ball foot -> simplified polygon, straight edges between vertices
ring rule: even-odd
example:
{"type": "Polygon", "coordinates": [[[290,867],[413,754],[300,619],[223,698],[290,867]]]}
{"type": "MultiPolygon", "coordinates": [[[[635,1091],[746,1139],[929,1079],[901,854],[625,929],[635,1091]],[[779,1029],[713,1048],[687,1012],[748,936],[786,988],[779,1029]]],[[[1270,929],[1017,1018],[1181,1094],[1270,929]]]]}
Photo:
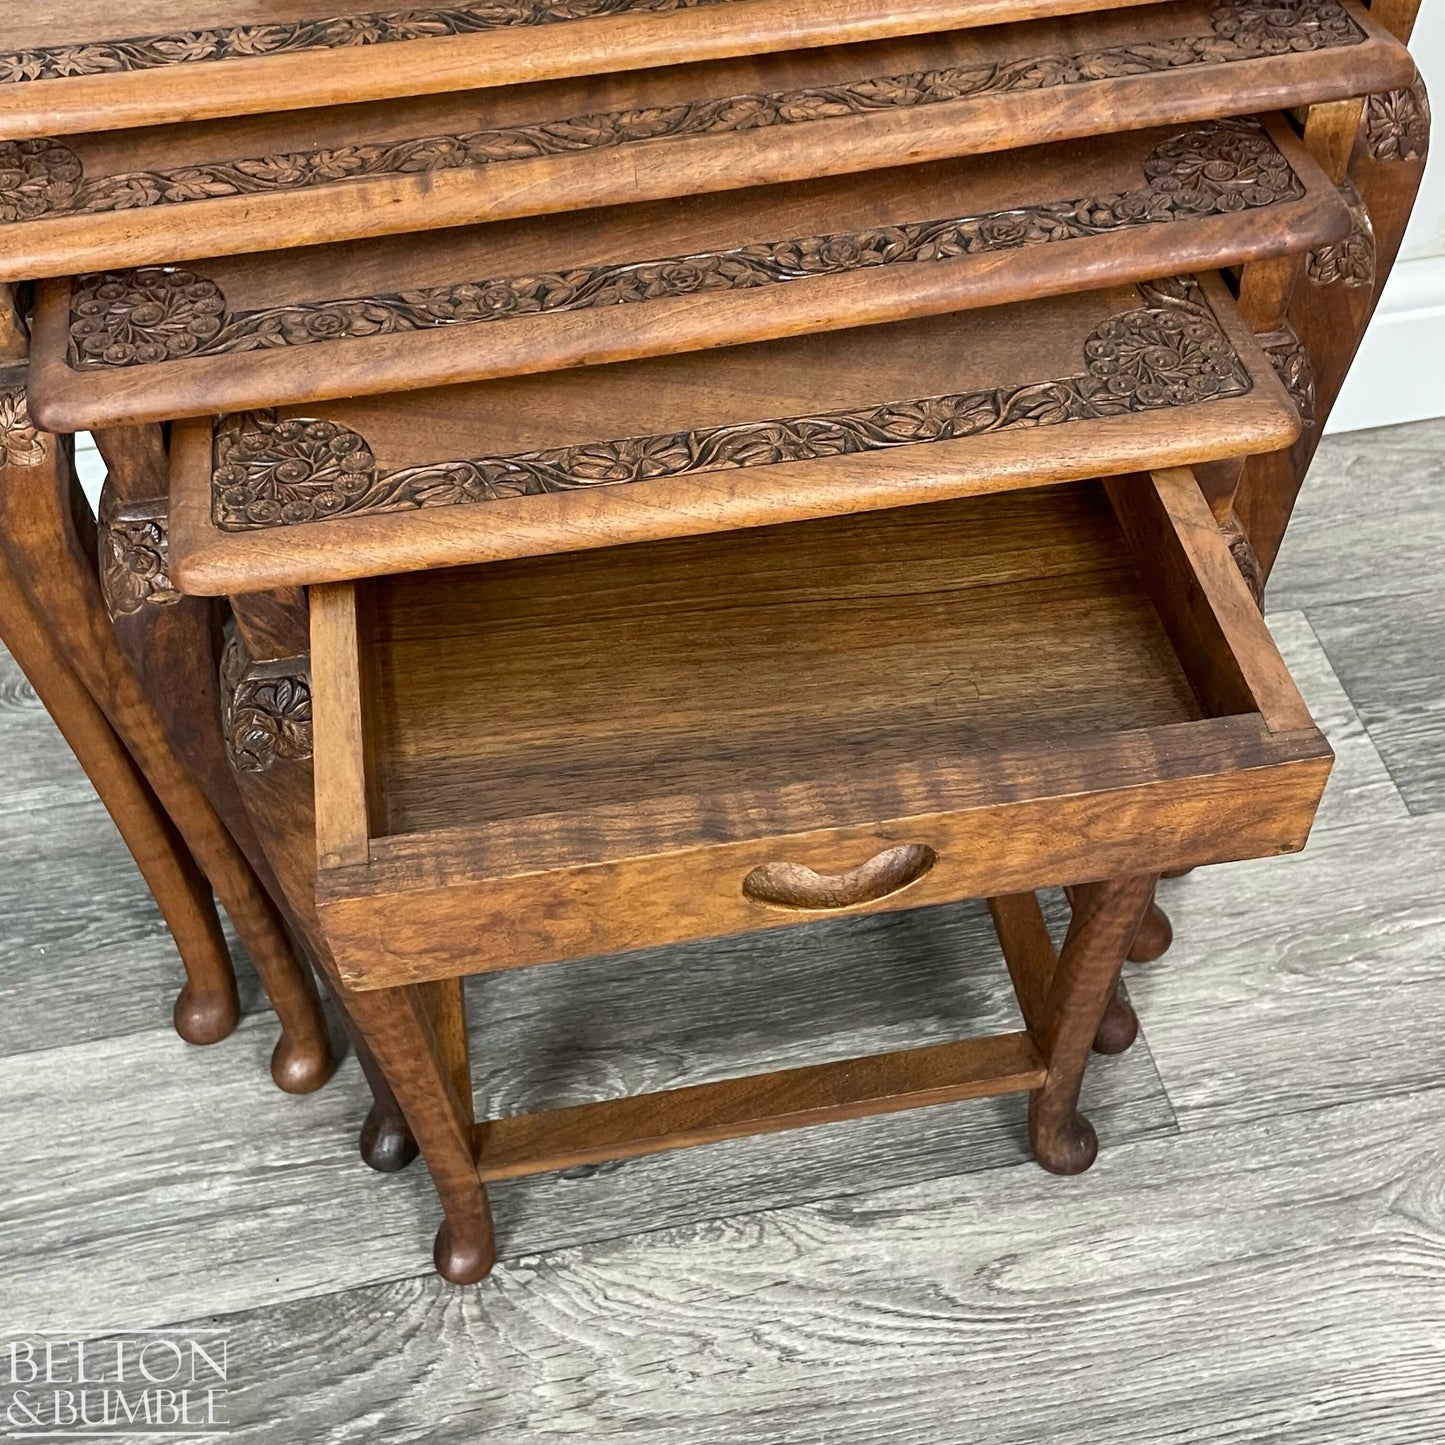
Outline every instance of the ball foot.
{"type": "Polygon", "coordinates": [[[173,1011],[173,1024],[176,1032],[184,1041],[196,1045],[212,1044],[225,1038],[234,1030],[239,1020],[239,1002],[234,984],[227,990],[202,993],[186,982],[176,1000],[173,1011]]]}
{"type": "Polygon", "coordinates": [[[1097,1134],[1089,1120],[1073,1109],[1059,1117],[1050,1117],[1039,1107],[1036,1096],[1030,1100],[1029,1120],[1030,1138],[1036,1162],[1048,1172],[1064,1176],[1082,1174],[1094,1163],[1098,1152],[1097,1134]]]}
{"type": "Polygon", "coordinates": [[[322,1087],[334,1071],[336,1061],[325,1037],[299,1044],[284,1032],[274,1048],[271,1060],[271,1075],[276,1086],[284,1092],[297,1095],[311,1093],[322,1087]]]}
{"type": "Polygon", "coordinates": [[[373,1170],[383,1173],[395,1173],[405,1168],[417,1157],[418,1147],[404,1119],[397,1114],[382,1111],[378,1106],[373,1105],[363,1126],[360,1137],[360,1154],[365,1163],[373,1170]]]}
{"type": "Polygon", "coordinates": [[[1173,937],[1172,925],[1167,915],[1157,903],[1151,902],[1140,924],[1127,955],[1129,961],[1137,963],[1149,963],[1161,958],[1170,947],[1173,937]]]}
{"type": "Polygon", "coordinates": [[[1136,1040],[1140,1028],[1136,1012],[1129,1003],[1116,995],[1111,1001],[1096,1033],[1092,1047],[1097,1054],[1116,1055],[1127,1051],[1136,1040]]]}
{"type": "Polygon", "coordinates": [[[490,1273],[495,1262],[495,1245],[489,1224],[476,1230],[475,1237],[461,1238],[454,1234],[449,1222],[444,1222],[436,1236],[433,1259],[438,1273],[451,1284],[466,1285],[478,1282],[490,1273]]]}

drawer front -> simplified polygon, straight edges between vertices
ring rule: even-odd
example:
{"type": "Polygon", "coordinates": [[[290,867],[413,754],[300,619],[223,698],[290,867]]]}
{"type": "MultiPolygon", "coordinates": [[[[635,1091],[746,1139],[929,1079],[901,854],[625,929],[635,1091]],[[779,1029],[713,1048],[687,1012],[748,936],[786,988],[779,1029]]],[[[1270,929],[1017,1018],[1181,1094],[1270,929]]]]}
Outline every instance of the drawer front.
{"type": "Polygon", "coordinates": [[[464,585],[496,604],[507,580],[488,568],[446,590],[382,591],[394,641],[373,645],[350,586],[311,591],[320,917],[345,979],[372,988],[779,927],[836,913],[904,908],[1291,851],[1302,847],[1332,763],[1192,474],[1180,470],[1107,481],[1099,494],[1040,488],[1008,511],[988,499],[947,504],[916,534],[904,514],[782,529],[745,545],[688,543],[672,562],[625,548],[598,563],[598,589],[570,602],[588,620],[580,635],[552,623],[557,603],[525,568],[511,634],[489,612],[460,610],[464,585]],[[786,598],[750,612],[769,586],[819,585],[835,552],[845,563],[846,594],[874,586],[855,613],[786,598]],[[956,557],[994,579],[988,547],[1004,547],[1026,579],[904,597],[937,565],[952,579],[956,557]],[[1100,543],[1062,593],[1032,583],[1040,546],[1059,563],[1086,533],[1100,543]],[[364,704],[378,669],[393,695],[426,700],[389,728],[369,725],[364,704]],[[625,614],[627,568],[640,569],[646,628],[606,632],[607,617],[625,614]],[[489,759],[500,737],[508,766],[468,775],[469,748],[489,759]],[[656,635],[671,638],[660,673],[636,660],[656,635]],[[660,632],[658,589],[684,621],[676,637],[660,632]],[[408,626],[427,641],[419,667],[397,650],[408,626]],[[418,789],[395,759],[438,759],[418,789]],[[781,713],[788,750],[770,754],[766,722],[781,713]],[[862,705],[864,725],[829,735],[838,712],[862,705]],[[686,726],[653,734],[677,697],[686,726]],[[514,656],[497,677],[471,665],[514,656]]]}
{"type": "Polygon", "coordinates": [[[386,861],[368,867],[370,891],[362,895],[345,869],[323,875],[318,898],[323,928],[345,981],[359,990],[492,971],[784,926],[831,915],[904,908],[1298,850],[1303,845],[1329,770],[1329,758],[1314,756],[1254,768],[1087,793],[1072,799],[1045,798],[861,827],[849,827],[487,879],[447,878],[445,867],[410,887],[386,878],[386,861]]]}

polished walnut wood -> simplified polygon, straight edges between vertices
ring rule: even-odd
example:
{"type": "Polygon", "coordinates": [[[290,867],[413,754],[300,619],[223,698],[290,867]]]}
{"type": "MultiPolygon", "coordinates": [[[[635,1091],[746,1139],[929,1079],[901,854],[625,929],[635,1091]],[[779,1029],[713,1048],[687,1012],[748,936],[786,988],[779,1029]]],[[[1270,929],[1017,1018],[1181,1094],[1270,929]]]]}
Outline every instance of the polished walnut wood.
{"type": "MultiPolygon", "coordinates": [[[[801,184],[318,248],[282,251],[44,282],[37,291],[30,406],[42,424],[61,430],[313,402],[678,352],[979,307],[1324,248],[1347,240],[1352,222],[1347,206],[1282,116],[1220,120],[801,184]]],[[[1258,265],[1245,271],[1244,314],[1262,331],[1251,296],[1258,265]]]]}
{"type": "Polygon", "coordinates": [[[298,961],[277,910],[175,749],[146,692],[116,644],[96,573],[93,521],[76,484],[67,447],[22,429],[15,420],[24,398],[23,370],[6,374],[0,392],[0,445],[11,463],[24,447],[23,464],[0,467],[0,543],[12,572],[64,656],[127,747],[231,916],[271,997],[282,1031],[272,1057],[272,1075],[279,1087],[301,1094],[321,1087],[334,1067],[325,1024],[309,969],[298,961]]]}
{"type": "Polygon", "coordinates": [[[486,1182],[770,1132],[982,1096],[1037,1090],[1045,1084],[1049,1072],[1029,1032],[1019,1032],[793,1069],[526,1115],[516,1115],[480,1122],[475,1133],[480,1177],[486,1182]]]}
{"type": "Polygon", "coordinates": [[[193,1044],[214,1043],[230,1034],[240,1017],[236,982],[210,886],[124,746],[48,630],[0,548],[0,636],[81,765],[131,853],[155,901],[185,968],[186,982],[175,1002],[172,1021],[179,1036],[193,1044]]]}
{"type": "MultiPolygon", "coordinates": [[[[434,1171],[445,1215],[435,1258],[445,1277],[466,1282],[486,1273],[494,1250],[484,1182],[976,1094],[1027,1089],[1034,1157],[1059,1174],[1087,1169],[1099,1145],[1077,1099],[1089,1051],[1128,1047],[1138,1023],[1117,994],[1119,970],[1150,906],[1156,874],[1126,866],[1144,850],[1173,864],[1298,847],[1323,787],[1330,753],[1290,684],[1217,523],[1190,472],[1177,471],[717,537],[313,590],[310,675],[315,694],[317,816],[329,820],[310,846],[295,804],[278,830],[299,882],[312,863],[329,968],[378,1029],[434,1171]],[[468,1176],[457,1134],[472,1114],[456,979],[460,974],[734,929],[779,926],[816,910],[905,906],[972,890],[988,892],[1027,1032],[476,1124],[468,1176]],[[1106,868],[1112,881],[1072,885],[1069,935],[1056,953],[1029,887],[1106,868]],[[840,822],[874,817],[877,858],[847,873],[835,866],[864,830],[840,822]],[[948,793],[962,738],[975,765],[970,803],[948,793]],[[932,807],[879,808],[891,784],[932,807]],[[508,855],[529,894],[498,894],[508,855]],[[609,895],[579,884],[589,873],[627,881],[609,895]],[[348,937],[347,906],[367,921],[348,937]]],[[[304,773],[305,759],[278,757],[257,783],[271,804],[304,773]]]]}
{"type": "MultiPolygon", "coordinates": [[[[1260,566],[1261,587],[1274,563],[1297,496],[1327,420],[1395,260],[1423,176],[1429,141],[1429,105],[1420,77],[1388,94],[1371,96],[1357,109],[1329,108],[1321,157],[1332,164],[1355,221],[1348,240],[1312,251],[1306,265],[1307,282],[1297,290],[1286,321],[1269,341],[1308,402],[1307,426],[1289,452],[1252,459],[1241,482],[1240,515],[1260,566]]],[[[1397,5],[1379,7],[1381,20],[1407,39],[1419,1],[1401,0],[1397,5]]]]}
{"type": "Polygon", "coordinates": [[[1250,0],[1177,0],[1132,10],[595,78],[510,87],[485,94],[486,128],[478,129],[478,101],[468,96],[372,103],[263,117],[19,141],[0,193],[0,279],[26,278],[305,245],[835,175],[1115,131],[1124,115],[1130,128],[1214,119],[1222,113],[1305,105],[1407,85],[1414,74],[1407,50],[1348,0],[1292,0],[1263,11],[1250,0]]]}
{"type": "Polygon", "coordinates": [[[1111,508],[1097,487],[1047,489],[718,538],[663,544],[333,589],[313,613],[312,665],[329,684],[367,672],[374,680],[372,725],[317,726],[317,788],[342,792],[325,806],[346,828],[321,843],[328,862],[317,881],[322,923],[342,978],[360,990],[789,923],[813,907],[893,908],[1025,890],[1056,880],[1286,851],[1302,845],[1330,757],[1188,472],[1110,483],[1111,508]],[[897,874],[892,892],[766,898],[744,883],[761,864],[843,876],[900,843],[929,849],[935,861],[897,874]]]}
{"type": "MultiPolygon", "coordinates": [[[[489,1273],[496,1252],[484,1181],[735,1137],[992,1093],[1030,1089],[1030,1136],[1037,1160],[1046,1168],[1069,1174],[1089,1166],[1096,1146],[1092,1127],[1077,1111],[1078,1090],[1091,1042],[1101,1038],[1127,944],[1136,929],[1154,879],[1149,875],[1081,888],[1077,916],[1062,954],[1040,972],[1029,1009],[1029,1032],[806,1068],[551,1113],[493,1120],[474,1126],[460,985],[454,975],[426,985],[351,991],[324,950],[321,954],[336,989],[358,1017],[403,1102],[437,1187],[444,1216],[433,1253],[438,1270],[451,1282],[470,1283],[489,1273]]],[[[266,845],[304,914],[311,906],[308,884],[317,848],[309,833],[309,759],[280,756],[265,770],[247,770],[242,782],[255,817],[266,819],[266,845]]],[[[319,633],[334,631],[340,613],[334,605],[316,621],[319,633]]]]}
{"type": "Polygon", "coordinates": [[[252,590],[762,525],[1282,447],[1299,433],[1297,410],[1215,276],[1095,291],[965,314],[562,373],[175,425],[172,437],[172,578],[183,591],[203,593],[252,590]]]}
{"type": "Polygon", "coordinates": [[[0,22],[0,134],[21,137],[307,108],[344,102],[511,85],[557,77],[611,72],[1111,8],[1142,0],[918,0],[903,7],[877,0],[481,0],[372,8],[323,0],[298,0],[279,8],[273,0],[176,0],[128,5],[120,14],[111,0],[34,0],[0,22]]]}
{"type": "Polygon", "coordinates": [[[308,698],[304,598],[286,599],[302,605],[299,616],[290,606],[259,597],[234,599],[237,627],[230,638],[224,686],[227,736],[237,783],[258,837],[313,959],[327,977],[331,993],[355,1023],[386,1086],[382,1099],[396,1099],[404,1113],[409,1135],[424,1155],[445,1216],[433,1253],[438,1269],[450,1280],[469,1283],[486,1275],[496,1256],[489,1207],[475,1169],[471,1091],[458,1092],[463,1014],[454,993],[447,1008],[445,979],[427,989],[410,988],[368,994],[352,990],[340,976],[317,918],[314,888],[316,869],[315,805],[310,747],[274,748],[261,753],[237,748],[237,696],[281,726],[284,720],[264,710],[260,700],[276,703],[278,677],[296,678],[308,698]],[[300,622],[300,635],[291,635],[292,657],[272,656],[255,660],[246,647],[268,637],[277,648],[287,640],[287,621],[300,622]],[[448,1031],[439,1043],[437,1024],[448,1031]]]}
{"type": "MultiPolygon", "coordinates": [[[[294,937],[315,942],[304,921],[292,915],[240,795],[223,738],[219,663],[220,618],[215,600],[183,597],[170,586],[164,446],[157,427],[97,433],[109,470],[100,505],[99,542],[101,587],[118,642],[149,697],[168,738],[274,902],[280,908],[294,937]]],[[[417,1149],[384,1076],[345,1007],[334,1001],[375,1099],[361,1133],[361,1156],[378,1172],[394,1172],[412,1161],[417,1149]]]]}

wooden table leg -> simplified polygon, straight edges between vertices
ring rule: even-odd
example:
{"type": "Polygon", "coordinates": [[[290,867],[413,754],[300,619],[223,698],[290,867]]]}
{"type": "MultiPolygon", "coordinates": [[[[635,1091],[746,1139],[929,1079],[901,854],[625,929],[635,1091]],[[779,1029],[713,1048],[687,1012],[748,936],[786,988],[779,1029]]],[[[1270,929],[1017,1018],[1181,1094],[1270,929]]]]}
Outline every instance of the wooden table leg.
{"type": "Polygon", "coordinates": [[[1037,1161],[1048,1171],[1065,1175],[1083,1172],[1094,1162],[1098,1148],[1096,1132],[1077,1107],[1085,1066],[1115,991],[1126,953],[1149,903],[1156,877],[1152,874],[1077,886],[1071,890],[1074,914],[1045,999],[1038,1011],[1041,1021],[1034,1033],[1048,1064],[1048,1079],[1030,1098],[1029,1121],[1030,1138],[1037,1161]]]}
{"type": "Polygon", "coordinates": [[[68,451],[56,438],[47,438],[46,456],[38,465],[0,471],[0,538],[14,574],[79,677],[125,743],[232,918],[273,1001],[283,1033],[272,1058],[272,1077],[287,1092],[308,1093],[323,1084],[334,1066],[324,1018],[310,971],[298,960],[277,911],[225,827],[174,750],[140,682],[119,650],[101,596],[94,564],[94,548],[83,545],[82,530],[89,527],[89,512],[76,487],[68,451]]]}
{"type": "Polygon", "coordinates": [[[188,979],[176,1001],[173,1016],[177,1033],[189,1043],[208,1044],[224,1038],[235,1028],[239,1015],[236,982],[211,889],[132,759],[87,690],[57,650],[50,635],[0,552],[0,635],[86,773],[128,847],[159,908],[179,952],[188,979]]]}
{"type": "Polygon", "coordinates": [[[1172,944],[1173,932],[1170,920],[1151,892],[1150,900],[1128,952],[1128,961],[1143,963],[1156,961],[1166,953],[1172,944]]]}
{"type": "Polygon", "coordinates": [[[486,1192],[476,1172],[470,1092],[464,1097],[458,1094],[453,1065],[466,1044],[463,1015],[438,1002],[436,990],[446,990],[450,983],[359,992],[348,991],[338,982],[347,1006],[365,1034],[400,1101],[436,1187],[445,1217],[433,1247],[437,1272],[454,1284],[474,1283],[488,1275],[495,1261],[494,1231],[486,1192]]]}
{"type": "Polygon", "coordinates": [[[220,681],[222,710],[219,732],[233,791],[247,815],[247,833],[267,861],[268,873],[310,958],[324,974],[372,1092],[373,1103],[360,1135],[360,1152],[367,1165],[380,1172],[392,1172],[408,1165],[419,1149],[385,1071],[373,1055],[363,1029],[350,1013],[349,994],[338,988],[316,917],[314,895],[316,856],[308,674],[304,656],[292,655],[306,637],[305,598],[298,596],[287,601],[259,596],[236,602],[237,633],[227,648],[220,681]],[[269,666],[263,680],[254,672],[243,629],[269,666]]]}

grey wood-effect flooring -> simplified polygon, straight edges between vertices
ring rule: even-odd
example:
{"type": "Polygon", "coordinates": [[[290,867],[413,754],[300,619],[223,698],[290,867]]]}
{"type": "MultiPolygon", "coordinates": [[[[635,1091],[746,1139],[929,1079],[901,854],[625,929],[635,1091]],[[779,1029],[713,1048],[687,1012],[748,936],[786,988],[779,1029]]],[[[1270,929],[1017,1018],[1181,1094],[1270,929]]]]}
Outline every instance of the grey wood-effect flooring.
{"type": "MultiPolygon", "coordinates": [[[[1075,1181],[1049,1177],[1025,1160],[1019,1100],[973,1102],[517,1182],[494,1190],[503,1259],[486,1285],[456,1291],[429,1272],[435,1205],[423,1170],[376,1177],[354,1155],[366,1094],[353,1060],[319,1096],[286,1098],[265,1073],[275,1027],[243,968],[248,1018],[222,1045],[189,1049],[168,1028],[180,966],[116,833],[13,664],[0,661],[0,740],[9,764],[0,806],[0,1075],[9,1167],[0,1176],[0,1331],[222,1323],[231,1328],[233,1433],[256,1442],[546,1442],[575,1437],[649,1445],[873,1445],[877,1442],[1097,1445],[1438,1445],[1445,1437],[1445,458],[1445,422],[1327,440],[1272,586],[1270,626],[1339,758],[1313,838],[1299,857],[1201,871],[1163,886],[1177,941],[1164,962],[1128,971],[1145,1033],[1129,1055],[1095,1062],[1086,1103],[1104,1145],[1096,1168],[1075,1181]]],[[[818,924],[767,936],[492,977],[472,990],[478,1093],[491,1109],[528,1108],[929,1041],[1008,1024],[1014,1006],[983,909],[969,905],[818,924]]]]}

